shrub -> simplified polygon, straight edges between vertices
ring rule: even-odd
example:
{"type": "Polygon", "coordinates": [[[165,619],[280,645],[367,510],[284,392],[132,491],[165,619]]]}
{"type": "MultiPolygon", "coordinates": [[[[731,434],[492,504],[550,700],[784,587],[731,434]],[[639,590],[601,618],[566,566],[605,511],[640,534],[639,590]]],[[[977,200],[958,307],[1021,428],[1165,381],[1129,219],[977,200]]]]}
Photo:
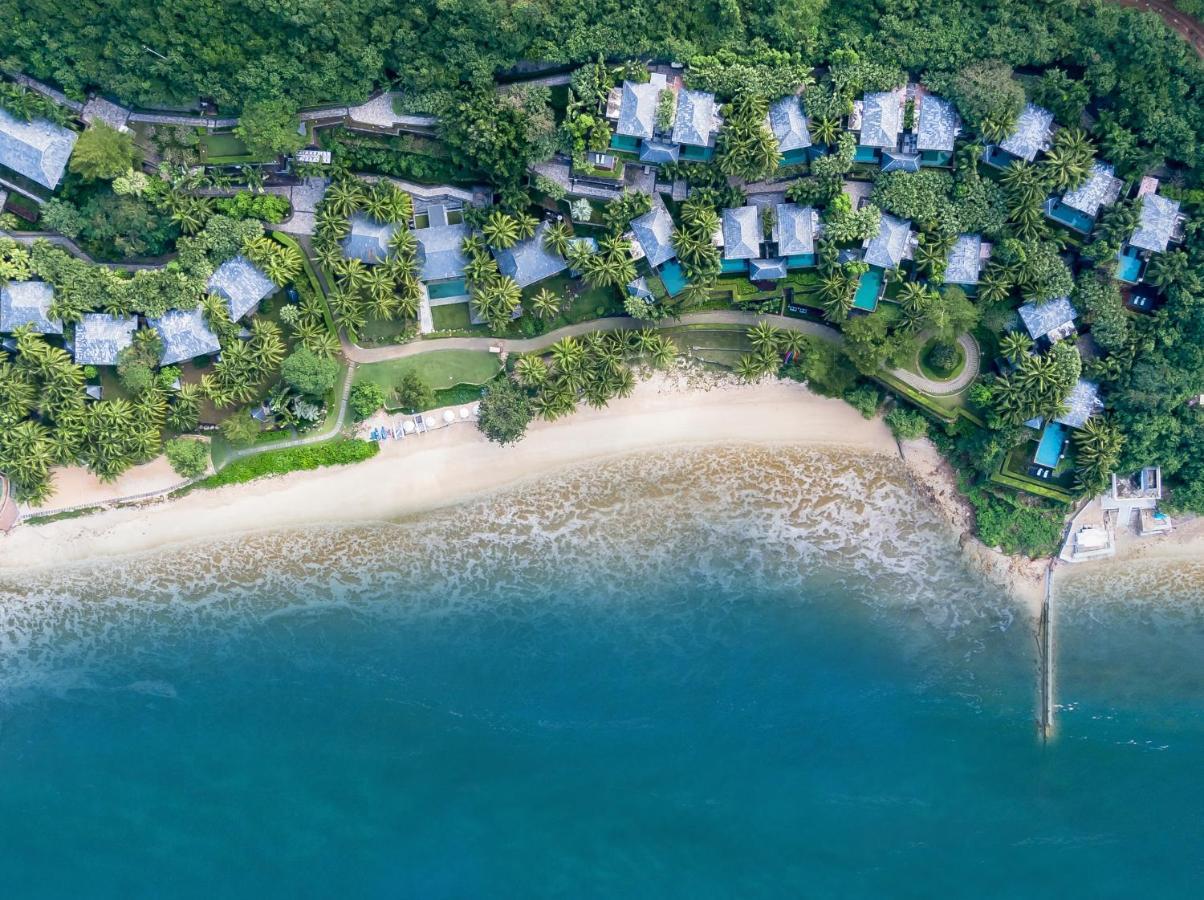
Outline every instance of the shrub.
{"type": "Polygon", "coordinates": [[[205,471],[209,463],[209,447],[206,442],[193,439],[178,438],[168,441],[165,446],[165,453],[173,469],[182,476],[189,478],[199,475],[205,471]]]}
{"type": "Polygon", "coordinates": [[[335,360],[322,358],[303,347],[295,351],[284,360],[281,366],[281,378],[302,395],[315,399],[323,398],[333,387],[338,376],[339,366],[335,360]]]}
{"type": "Polygon", "coordinates": [[[326,466],[351,464],[371,458],[380,450],[378,444],[357,439],[338,438],[332,441],[266,452],[235,461],[201,483],[201,487],[210,488],[250,481],[257,478],[302,470],[310,470],[326,466]]]}
{"type": "Polygon", "coordinates": [[[255,194],[248,191],[242,191],[231,197],[218,199],[214,204],[217,211],[231,218],[239,220],[248,219],[258,219],[270,223],[277,223],[283,221],[290,211],[289,201],[285,197],[275,194],[255,194]]]}
{"type": "Polygon", "coordinates": [[[871,419],[876,413],[881,401],[881,395],[876,388],[868,384],[861,384],[845,392],[842,398],[861,413],[864,418],[871,419]]]}
{"type": "Polygon", "coordinates": [[[417,412],[428,409],[433,408],[435,402],[433,393],[430,387],[418,374],[415,370],[409,369],[404,371],[396,389],[399,406],[406,412],[417,412]]]}
{"type": "Polygon", "coordinates": [[[928,421],[921,413],[898,405],[886,415],[884,420],[894,435],[899,440],[907,440],[916,439],[926,436],[928,431],[928,421]]]}
{"type": "Polygon", "coordinates": [[[478,415],[478,427],[490,441],[505,445],[516,442],[522,439],[533,415],[529,399],[518,387],[508,380],[503,379],[491,384],[481,400],[478,415]]]}
{"type": "Polygon", "coordinates": [[[352,387],[349,397],[349,407],[357,420],[363,420],[385,405],[386,400],[384,392],[379,385],[371,382],[358,382],[352,387]]]}
{"type": "Polygon", "coordinates": [[[939,374],[946,375],[952,372],[956,367],[959,361],[959,352],[955,344],[941,342],[932,346],[928,354],[928,364],[931,369],[939,374]]]}

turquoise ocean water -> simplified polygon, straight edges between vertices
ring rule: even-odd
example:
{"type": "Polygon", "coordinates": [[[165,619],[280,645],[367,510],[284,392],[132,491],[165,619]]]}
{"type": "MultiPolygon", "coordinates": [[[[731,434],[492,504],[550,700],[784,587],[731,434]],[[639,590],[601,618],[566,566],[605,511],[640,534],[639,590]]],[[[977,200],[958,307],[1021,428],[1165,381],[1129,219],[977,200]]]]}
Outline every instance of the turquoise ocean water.
{"type": "Polygon", "coordinates": [[[852,463],[846,455],[726,448],[618,461],[549,478],[546,483],[405,521],[236,539],[99,565],[0,579],[0,892],[8,898],[275,897],[1197,897],[1204,862],[1204,566],[1077,576],[1059,588],[1059,735],[1046,747],[1035,736],[1036,651],[1026,611],[963,568],[954,541],[889,462],[852,463]]]}

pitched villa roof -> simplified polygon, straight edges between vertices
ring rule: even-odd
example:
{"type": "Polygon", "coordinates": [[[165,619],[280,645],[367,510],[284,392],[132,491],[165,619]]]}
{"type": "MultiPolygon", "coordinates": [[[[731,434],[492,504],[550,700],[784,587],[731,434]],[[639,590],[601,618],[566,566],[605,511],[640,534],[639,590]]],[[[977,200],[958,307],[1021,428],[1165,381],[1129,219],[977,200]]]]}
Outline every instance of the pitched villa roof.
{"type": "Polygon", "coordinates": [[[880,219],[880,227],[877,235],[866,242],[865,247],[864,261],[873,266],[886,269],[897,267],[908,256],[911,240],[910,222],[882,212],[880,219]]]}
{"type": "Polygon", "coordinates": [[[774,258],[751,260],[749,266],[749,279],[754,281],[775,280],[787,277],[788,273],[786,261],[778,256],[774,258]]]}
{"type": "Polygon", "coordinates": [[[0,331],[9,332],[20,326],[32,326],[35,331],[42,334],[62,334],[63,326],[61,320],[50,319],[49,312],[54,292],[52,285],[42,281],[8,282],[0,291],[0,331]]]}
{"type": "Polygon", "coordinates": [[[947,255],[944,282],[948,284],[974,285],[978,283],[984,255],[981,235],[964,234],[958,236],[953,246],[947,255]]]}
{"type": "Polygon", "coordinates": [[[1099,395],[1099,388],[1097,383],[1080,378],[1063,403],[1068,411],[1063,415],[1055,417],[1054,421],[1075,428],[1082,428],[1090,418],[1103,410],[1103,403],[1099,395]]]}
{"type": "Polygon", "coordinates": [[[376,263],[386,258],[389,252],[389,240],[400,225],[396,223],[382,223],[363,213],[357,212],[350,216],[350,230],[348,236],[342,240],[344,255],[349,258],[357,258],[366,263],[376,263]]]}
{"type": "Polygon", "coordinates": [[[164,348],[160,364],[167,365],[218,352],[220,348],[219,338],[210,330],[200,307],[192,310],[172,309],[159,318],[148,320],[152,328],[159,334],[164,348]]]}
{"type": "Polygon", "coordinates": [[[672,243],[672,235],[673,225],[671,217],[663,207],[658,206],[649,212],[633,220],[630,224],[634,236],[650,266],[654,268],[675,257],[676,251],[672,243]]]}
{"type": "Polygon", "coordinates": [[[781,255],[806,255],[815,253],[814,244],[818,222],[818,215],[813,208],[791,203],[780,203],[775,206],[776,218],[772,228],[772,237],[777,245],[777,252],[781,255]]]}
{"type": "Polygon", "coordinates": [[[1061,203],[1094,218],[1098,214],[1101,206],[1114,204],[1119,196],[1122,185],[1121,180],[1115,177],[1113,166],[1095,161],[1092,166],[1091,172],[1087,180],[1077,188],[1064,194],[1061,203]]]}
{"type": "Polygon", "coordinates": [[[1053,114],[1047,110],[1030,103],[1022,110],[1010,135],[998,145],[1003,149],[1014,156],[1031,163],[1038,153],[1049,148],[1052,134],[1053,114]]]}
{"type": "Polygon", "coordinates": [[[1168,244],[1173,235],[1180,206],[1179,202],[1154,193],[1147,193],[1142,198],[1139,223],[1132,235],[1129,242],[1132,246],[1156,252],[1165,252],[1168,244]]]}
{"type": "Polygon", "coordinates": [[[655,164],[664,164],[678,161],[680,154],[680,147],[675,143],[652,140],[645,140],[640,144],[639,158],[640,162],[655,164]]]}
{"type": "Polygon", "coordinates": [[[752,259],[760,256],[760,245],[762,238],[762,230],[759,207],[750,205],[722,210],[722,228],[724,243],[724,257],[728,259],[752,259]]]}
{"type": "Polygon", "coordinates": [[[676,143],[704,147],[709,146],[717,129],[715,98],[713,94],[681,88],[678,93],[675,120],[672,131],[672,138],[676,143]]]}
{"type": "Polygon", "coordinates": [[[243,317],[261,301],[276,291],[277,287],[260,269],[245,256],[240,254],[224,262],[216,269],[207,282],[207,290],[226,299],[232,321],[237,321],[243,317]]]}
{"type": "Polygon", "coordinates": [[[1047,335],[1074,321],[1077,316],[1077,312],[1067,297],[1059,297],[1043,304],[1025,303],[1018,310],[1021,319],[1031,338],[1035,340],[1047,335]]]}
{"type": "Polygon", "coordinates": [[[961,128],[961,120],[952,103],[931,94],[923,94],[919,102],[917,136],[917,151],[941,151],[950,152],[954,150],[956,136],[961,128]]]}
{"type": "Polygon", "coordinates": [[[564,258],[546,249],[543,243],[543,237],[548,223],[541,223],[532,237],[518,243],[508,249],[494,251],[501,273],[511,278],[522,288],[552,276],[566,269],[568,265],[564,258]]]}
{"type": "Polygon", "coordinates": [[[885,149],[893,149],[897,146],[899,133],[902,126],[903,106],[898,92],[877,92],[866,94],[862,102],[860,136],[859,141],[860,145],[885,149]]]}
{"type": "Polygon", "coordinates": [[[792,94],[781,98],[771,105],[767,114],[766,123],[777,140],[779,151],[784,153],[794,150],[809,148],[812,144],[807,122],[800,98],[792,94]]]}
{"type": "Polygon", "coordinates": [[[666,81],[663,75],[654,74],[649,82],[640,83],[625,81],[622,86],[618,120],[615,128],[618,134],[643,139],[653,138],[656,123],[658,102],[660,91],[666,87],[666,81]]]}
{"type": "Polygon", "coordinates": [[[131,345],[137,326],[137,318],[133,316],[118,316],[100,313],[85,313],[75,330],[74,358],[77,365],[116,365],[120,352],[131,345]]]}
{"type": "Polygon", "coordinates": [[[22,121],[0,108],[0,163],[42,186],[53,190],[59,183],[78,136],[75,132],[44,120],[22,121]]]}
{"type": "Polygon", "coordinates": [[[465,224],[454,224],[420,229],[416,229],[413,233],[417,243],[417,259],[420,265],[420,279],[425,282],[437,281],[463,276],[468,259],[462,248],[463,241],[470,231],[465,224]]]}

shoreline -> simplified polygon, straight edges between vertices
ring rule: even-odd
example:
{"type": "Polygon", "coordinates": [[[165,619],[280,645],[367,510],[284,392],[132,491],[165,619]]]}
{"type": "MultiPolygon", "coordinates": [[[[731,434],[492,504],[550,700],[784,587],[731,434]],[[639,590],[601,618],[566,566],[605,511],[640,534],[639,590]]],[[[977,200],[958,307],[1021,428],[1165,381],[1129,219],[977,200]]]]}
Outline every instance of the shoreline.
{"type": "Polygon", "coordinates": [[[534,422],[520,444],[504,447],[488,442],[476,428],[457,426],[382,444],[380,454],[363,463],[305,471],[113,509],[82,517],[19,527],[0,539],[0,572],[14,572],[137,554],[200,542],[211,538],[316,525],[385,520],[422,513],[502,490],[566,467],[653,450],[732,444],[841,447],[865,454],[898,457],[897,443],[881,419],[867,420],[842,400],[819,397],[800,384],[781,380],[739,385],[729,379],[658,373],[638,384],[633,395],[599,410],[586,407],[555,423],[534,422]]]}

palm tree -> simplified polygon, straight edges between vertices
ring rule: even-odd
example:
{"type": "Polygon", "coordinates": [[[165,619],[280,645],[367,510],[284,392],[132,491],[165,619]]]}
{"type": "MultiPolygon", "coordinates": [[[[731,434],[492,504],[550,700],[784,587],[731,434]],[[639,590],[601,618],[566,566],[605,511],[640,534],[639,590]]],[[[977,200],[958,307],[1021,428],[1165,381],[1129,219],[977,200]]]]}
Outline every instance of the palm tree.
{"type": "Polygon", "coordinates": [[[776,353],[781,340],[782,333],[780,329],[765,321],[761,320],[747,332],[747,336],[754,349],[761,353],[776,353]]]}
{"type": "Polygon", "coordinates": [[[398,228],[389,236],[389,247],[391,254],[403,260],[411,261],[415,258],[417,250],[417,240],[414,233],[404,228],[398,228]]]}
{"type": "Polygon", "coordinates": [[[791,330],[783,330],[778,348],[785,359],[796,359],[801,356],[807,345],[807,340],[803,332],[791,330]]]}
{"type": "Polygon", "coordinates": [[[209,216],[209,206],[205,201],[199,198],[189,198],[187,202],[183,203],[176,209],[171,212],[170,218],[180,229],[186,235],[196,234],[203,227],[209,216]]]}
{"type": "Polygon", "coordinates": [[[821,281],[818,291],[818,295],[822,306],[825,312],[825,317],[830,321],[842,321],[846,319],[853,306],[853,282],[850,276],[839,270],[821,281]]]}
{"type": "Polygon", "coordinates": [[[1011,285],[1011,281],[1002,267],[988,266],[981,276],[978,287],[978,297],[982,302],[990,304],[1000,302],[1009,296],[1011,285]]]}
{"type": "Polygon", "coordinates": [[[536,355],[524,355],[517,360],[514,371],[519,383],[528,388],[540,388],[548,381],[548,367],[542,358],[536,355]]]}
{"type": "Polygon", "coordinates": [[[1050,173],[1055,184],[1061,189],[1071,189],[1079,186],[1088,177],[1095,154],[1095,148],[1081,128],[1066,128],[1058,131],[1054,138],[1053,147],[1048,153],[1044,164],[1050,173]]]}
{"type": "Polygon", "coordinates": [[[553,319],[560,313],[561,305],[561,298],[546,288],[541,288],[531,299],[531,309],[540,319],[549,320],[553,319]]]}
{"type": "Polygon", "coordinates": [[[1013,364],[1017,364],[1031,353],[1033,345],[1031,339],[1021,331],[1011,331],[1004,335],[1000,342],[1000,351],[1005,358],[1013,364]]]}
{"type": "Polygon", "coordinates": [[[335,273],[341,284],[348,291],[355,291],[364,285],[368,276],[367,267],[359,258],[347,258],[340,261],[334,268],[335,273]]]}
{"type": "Polygon", "coordinates": [[[482,233],[489,246],[499,249],[508,249],[518,242],[520,238],[519,224],[512,218],[499,210],[494,210],[486,219],[482,227],[482,233]]]}
{"type": "Polygon", "coordinates": [[[533,216],[527,213],[519,213],[513,220],[516,227],[518,236],[520,240],[528,239],[534,235],[538,227],[538,220],[533,216]]]}
{"type": "Polygon", "coordinates": [[[1156,255],[1149,265],[1146,274],[1146,280],[1161,290],[1165,291],[1181,281],[1190,270],[1191,266],[1188,254],[1181,250],[1175,250],[1156,255]]]}
{"type": "Polygon", "coordinates": [[[345,179],[338,181],[327,190],[323,202],[325,206],[339,216],[345,218],[357,210],[364,201],[364,193],[359,183],[353,179],[345,179]]]}
{"type": "Polygon", "coordinates": [[[1083,489],[1093,492],[1102,488],[1109,475],[1114,471],[1119,461],[1124,441],[1124,435],[1099,415],[1088,420],[1075,435],[1076,457],[1076,477],[1083,489]]]}
{"type": "Polygon", "coordinates": [[[648,352],[655,368],[666,368],[677,356],[677,347],[670,338],[658,334],[656,342],[648,352]]]}
{"type": "Polygon", "coordinates": [[[830,145],[836,142],[841,130],[839,117],[815,117],[810,123],[810,133],[814,142],[821,145],[830,145]]]}
{"type": "Polygon", "coordinates": [[[744,354],[738,361],[735,371],[743,380],[751,382],[759,379],[764,373],[764,359],[758,355],[750,354],[744,354]]]}
{"type": "Polygon", "coordinates": [[[383,189],[379,183],[365,192],[362,204],[363,211],[377,222],[387,222],[391,206],[390,199],[387,189],[383,189]]]}
{"type": "Polygon", "coordinates": [[[932,295],[926,287],[918,282],[908,281],[901,286],[897,298],[899,304],[906,313],[913,314],[922,314],[931,303],[932,295]]]}
{"type": "Polygon", "coordinates": [[[572,232],[567,222],[560,221],[550,224],[545,230],[543,236],[543,245],[549,252],[563,257],[567,255],[572,237],[572,232]]]}
{"type": "Polygon", "coordinates": [[[614,375],[612,386],[612,394],[620,399],[629,397],[633,391],[635,386],[635,380],[634,375],[631,369],[624,366],[614,375]]]}
{"type": "Polygon", "coordinates": [[[572,337],[566,337],[555,343],[549,348],[550,355],[558,370],[562,373],[578,370],[584,361],[585,352],[580,342],[572,337]]]}

